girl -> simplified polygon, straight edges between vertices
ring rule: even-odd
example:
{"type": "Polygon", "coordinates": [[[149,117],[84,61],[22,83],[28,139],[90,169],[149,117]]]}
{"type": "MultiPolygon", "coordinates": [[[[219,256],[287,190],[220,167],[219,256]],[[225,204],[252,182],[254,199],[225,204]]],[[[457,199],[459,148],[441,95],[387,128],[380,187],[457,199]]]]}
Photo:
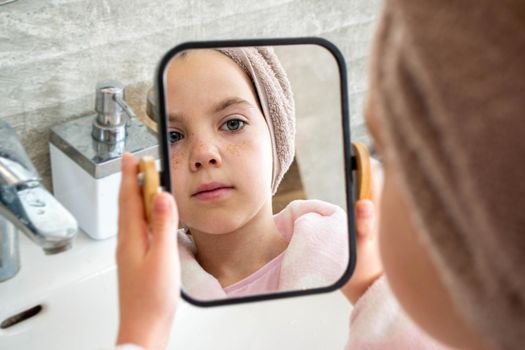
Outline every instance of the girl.
{"type": "MultiPolygon", "coordinates": [[[[379,230],[381,256],[386,277],[394,295],[412,320],[435,340],[407,336],[418,329],[396,325],[397,317],[392,317],[393,300],[384,278],[372,279],[366,292],[354,294],[358,299],[353,311],[349,347],[369,349],[417,349],[442,346],[458,349],[508,350],[522,348],[525,341],[525,237],[522,233],[525,222],[525,186],[523,181],[525,152],[523,111],[525,107],[525,66],[521,60],[525,51],[525,7],[522,1],[477,1],[387,0],[372,55],[370,96],[367,118],[371,132],[384,161],[385,175],[379,230]],[[390,332],[377,332],[361,338],[360,320],[383,323],[390,332]]],[[[172,294],[178,287],[175,263],[166,274],[170,280],[169,287],[147,278],[156,265],[165,266],[173,254],[175,242],[163,227],[155,229],[151,248],[140,247],[146,254],[137,265],[132,264],[134,256],[125,245],[140,241],[132,227],[121,226],[132,231],[120,240],[121,322],[119,343],[129,342],[154,347],[163,347],[176,306],[172,294]],[[135,304],[130,296],[147,291],[151,309],[135,304]],[[137,279],[151,284],[146,287],[132,285],[137,279]],[[141,329],[141,335],[129,333],[137,328],[141,329]],[[152,324],[132,317],[140,315],[152,324]]],[[[153,221],[161,226],[176,220],[175,205],[169,194],[157,195],[153,221]]],[[[376,252],[362,238],[358,249],[358,268],[366,276],[367,266],[360,266],[364,254],[376,252]]],[[[134,191],[133,162],[125,164],[127,175],[123,189],[134,191]]],[[[135,196],[135,203],[140,203],[140,196],[131,192],[125,196],[135,196]]]]}

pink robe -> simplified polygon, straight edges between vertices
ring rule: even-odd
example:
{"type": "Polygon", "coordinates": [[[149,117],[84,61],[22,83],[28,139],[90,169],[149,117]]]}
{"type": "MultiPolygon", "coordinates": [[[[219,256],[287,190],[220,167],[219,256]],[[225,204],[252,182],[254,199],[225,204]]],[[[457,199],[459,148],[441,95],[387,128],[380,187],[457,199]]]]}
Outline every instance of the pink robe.
{"type": "Polygon", "coordinates": [[[273,292],[309,289],[333,285],[337,280],[341,278],[348,264],[348,237],[345,212],[340,208],[329,203],[317,200],[297,200],[292,202],[284,209],[273,217],[277,228],[285,240],[289,242],[286,250],[249,276],[238,282],[225,288],[221,287],[218,280],[204,270],[195,259],[195,248],[190,238],[181,229],[179,233],[179,251],[181,259],[181,273],[182,283],[185,292],[194,298],[204,300],[209,300],[273,292]]]}
{"type": "Polygon", "coordinates": [[[348,350],[354,349],[365,350],[445,350],[447,348],[437,342],[427,335],[406,316],[391,291],[384,276],[375,281],[372,285],[355,304],[350,317],[350,330],[349,339],[346,348],[348,350]]]}

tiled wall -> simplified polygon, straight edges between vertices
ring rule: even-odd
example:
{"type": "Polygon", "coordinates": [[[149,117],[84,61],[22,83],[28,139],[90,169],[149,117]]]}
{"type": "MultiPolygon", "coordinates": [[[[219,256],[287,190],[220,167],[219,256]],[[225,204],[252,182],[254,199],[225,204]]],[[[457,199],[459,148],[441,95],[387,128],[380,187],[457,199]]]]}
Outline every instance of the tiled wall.
{"type": "Polygon", "coordinates": [[[173,46],[184,41],[242,38],[309,36],[320,36],[332,41],[340,48],[347,60],[353,134],[359,138],[364,137],[362,113],[365,93],[367,89],[367,62],[372,33],[381,4],[381,0],[271,0],[259,1],[225,0],[221,1],[161,0],[140,1],[94,0],[51,0],[41,1],[19,0],[0,7],[0,118],[9,122],[16,128],[31,158],[44,179],[45,185],[50,186],[50,169],[48,149],[48,129],[53,125],[91,113],[94,101],[94,88],[97,81],[109,78],[120,80],[127,86],[128,100],[140,115],[145,108],[145,93],[151,82],[155,65],[163,53],[173,46]]]}

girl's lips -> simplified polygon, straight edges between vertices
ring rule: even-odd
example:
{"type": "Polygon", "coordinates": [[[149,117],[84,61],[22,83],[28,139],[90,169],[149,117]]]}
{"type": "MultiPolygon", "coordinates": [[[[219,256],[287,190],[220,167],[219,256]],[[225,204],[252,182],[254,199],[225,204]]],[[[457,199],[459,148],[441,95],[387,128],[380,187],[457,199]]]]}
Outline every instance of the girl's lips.
{"type": "Polygon", "coordinates": [[[233,187],[221,183],[215,182],[210,183],[204,184],[198,187],[197,191],[192,194],[192,198],[193,197],[203,200],[210,200],[219,199],[225,196],[230,193],[233,189],[233,187]]]}
{"type": "Polygon", "coordinates": [[[220,187],[215,189],[206,191],[201,191],[191,196],[193,197],[202,200],[213,200],[220,199],[224,197],[230,193],[233,189],[232,187],[220,187]]]}

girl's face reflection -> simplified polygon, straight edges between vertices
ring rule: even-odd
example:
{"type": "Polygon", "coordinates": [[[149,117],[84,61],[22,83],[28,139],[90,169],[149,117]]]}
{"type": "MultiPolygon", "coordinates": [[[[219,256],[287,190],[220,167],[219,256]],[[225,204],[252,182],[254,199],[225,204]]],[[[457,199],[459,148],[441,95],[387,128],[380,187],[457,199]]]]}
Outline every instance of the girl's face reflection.
{"type": "Polygon", "coordinates": [[[171,146],[171,162],[173,190],[176,198],[181,221],[193,230],[215,234],[232,232],[253,218],[265,204],[271,203],[272,149],[268,128],[258,105],[257,98],[250,80],[237,64],[221,53],[213,50],[192,50],[176,57],[170,63],[167,74],[168,128],[171,146]]]}

